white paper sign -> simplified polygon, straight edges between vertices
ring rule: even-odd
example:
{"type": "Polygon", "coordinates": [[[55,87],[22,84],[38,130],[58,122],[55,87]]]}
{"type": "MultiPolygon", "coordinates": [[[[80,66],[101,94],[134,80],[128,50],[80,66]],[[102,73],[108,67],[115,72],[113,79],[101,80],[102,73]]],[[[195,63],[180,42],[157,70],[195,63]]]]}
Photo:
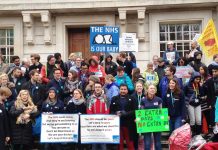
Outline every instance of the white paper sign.
{"type": "Polygon", "coordinates": [[[175,59],[175,52],[167,52],[166,55],[167,59],[169,62],[173,62],[175,59]]]}
{"type": "Polygon", "coordinates": [[[122,36],[123,37],[119,39],[119,50],[120,52],[124,51],[129,52],[138,52],[138,39],[136,39],[136,34],[134,33],[123,33],[122,36]]]}
{"type": "Polygon", "coordinates": [[[42,114],[41,134],[40,142],[43,143],[51,143],[70,142],[78,142],[78,131],[79,119],[79,115],[77,114],[42,114]]]}
{"type": "Polygon", "coordinates": [[[104,143],[119,144],[120,140],[120,121],[119,116],[115,115],[82,115],[80,116],[81,130],[81,143],[104,143]]]}

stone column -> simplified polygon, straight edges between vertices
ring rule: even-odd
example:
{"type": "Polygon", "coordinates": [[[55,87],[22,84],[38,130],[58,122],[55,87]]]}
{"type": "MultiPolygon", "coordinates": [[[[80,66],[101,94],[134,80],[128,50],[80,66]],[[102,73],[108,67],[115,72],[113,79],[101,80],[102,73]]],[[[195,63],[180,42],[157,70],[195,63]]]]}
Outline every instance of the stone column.
{"type": "Polygon", "coordinates": [[[33,22],[33,18],[31,14],[27,12],[22,12],[24,25],[27,27],[27,32],[26,39],[25,39],[28,45],[33,45],[34,43],[34,31],[33,22]]]}
{"type": "Polygon", "coordinates": [[[122,33],[126,33],[126,10],[122,8],[118,8],[120,23],[120,35],[121,37],[122,33]]]}
{"type": "Polygon", "coordinates": [[[51,23],[51,17],[49,11],[43,11],[40,13],[41,17],[41,21],[44,27],[44,41],[46,45],[52,44],[51,43],[51,26],[52,28],[51,23]]]}
{"type": "Polygon", "coordinates": [[[146,8],[140,8],[137,10],[138,16],[138,37],[139,41],[144,41],[145,39],[145,14],[146,8]]]}

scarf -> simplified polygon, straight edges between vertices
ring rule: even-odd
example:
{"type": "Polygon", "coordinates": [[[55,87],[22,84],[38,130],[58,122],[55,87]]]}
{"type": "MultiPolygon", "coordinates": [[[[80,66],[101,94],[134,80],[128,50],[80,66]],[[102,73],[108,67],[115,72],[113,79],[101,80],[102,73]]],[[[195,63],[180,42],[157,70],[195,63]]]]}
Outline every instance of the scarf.
{"type": "Polygon", "coordinates": [[[66,88],[69,89],[78,89],[79,83],[79,81],[78,80],[74,81],[66,80],[65,85],[66,88]]]}
{"type": "Polygon", "coordinates": [[[73,98],[71,99],[75,105],[80,105],[85,102],[85,99],[80,98],[82,99],[77,99],[77,100],[73,98]]]}
{"type": "Polygon", "coordinates": [[[48,104],[52,106],[53,106],[57,103],[57,99],[56,99],[53,101],[51,101],[48,97],[47,102],[48,104]]]}

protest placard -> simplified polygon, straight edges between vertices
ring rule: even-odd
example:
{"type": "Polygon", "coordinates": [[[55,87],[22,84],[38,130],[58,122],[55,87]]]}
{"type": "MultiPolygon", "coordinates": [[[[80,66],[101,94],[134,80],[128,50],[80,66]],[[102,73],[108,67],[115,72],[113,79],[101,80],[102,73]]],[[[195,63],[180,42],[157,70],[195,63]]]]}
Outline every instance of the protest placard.
{"type": "Polygon", "coordinates": [[[136,117],[137,133],[157,132],[168,131],[169,131],[169,126],[168,113],[168,109],[164,108],[165,109],[152,109],[136,110],[136,117]]]}
{"type": "Polygon", "coordinates": [[[190,74],[193,70],[194,69],[190,66],[178,66],[177,65],[176,70],[175,76],[178,78],[190,78],[191,76],[191,74],[190,74]]]}
{"type": "Polygon", "coordinates": [[[82,115],[80,116],[81,128],[81,143],[104,143],[119,144],[120,140],[120,121],[119,116],[115,115],[82,115]]]}
{"type": "Polygon", "coordinates": [[[105,26],[91,26],[90,29],[90,48],[91,52],[103,52],[114,53],[118,53],[119,51],[119,27],[105,26]]]}
{"type": "Polygon", "coordinates": [[[175,59],[175,52],[167,52],[166,55],[166,57],[169,62],[173,62],[175,59]]]}
{"type": "Polygon", "coordinates": [[[79,115],[77,114],[42,114],[41,134],[40,141],[42,143],[50,143],[69,142],[78,142],[78,131],[79,119],[79,115]]]}
{"type": "Polygon", "coordinates": [[[122,37],[118,40],[120,40],[119,45],[119,51],[122,52],[120,51],[133,52],[138,52],[138,39],[136,39],[136,33],[122,33],[122,37]]]}

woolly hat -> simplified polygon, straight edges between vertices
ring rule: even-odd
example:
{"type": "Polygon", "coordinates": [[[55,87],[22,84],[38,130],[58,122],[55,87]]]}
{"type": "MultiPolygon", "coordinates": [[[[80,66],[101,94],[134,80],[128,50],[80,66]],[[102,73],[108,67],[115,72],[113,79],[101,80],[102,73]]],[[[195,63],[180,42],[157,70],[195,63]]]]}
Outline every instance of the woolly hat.
{"type": "Polygon", "coordinates": [[[92,75],[89,77],[89,81],[90,80],[94,82],[100,82],[99,76],[98,78],[96,75],[92,75]]]}

